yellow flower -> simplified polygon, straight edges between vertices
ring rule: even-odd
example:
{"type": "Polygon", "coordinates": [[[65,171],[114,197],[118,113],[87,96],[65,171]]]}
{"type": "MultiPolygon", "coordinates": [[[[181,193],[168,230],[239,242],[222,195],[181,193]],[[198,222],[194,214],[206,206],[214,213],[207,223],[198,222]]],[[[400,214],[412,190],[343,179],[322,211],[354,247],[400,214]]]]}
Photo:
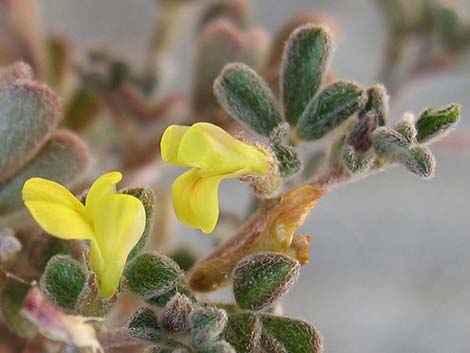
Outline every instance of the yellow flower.
{"type": "Polygon", "coordinates": [[[177,216],[182,222],[188,226],[201,229],[205,233],[211,233],[216,225],[219,213],[218,198],[218,188],[221,181],[227,178],[234,178],[251,175],[263,175],[267,173],[272,163],[272,156],[267,152],[259,147],[242,142],[236,139],[219,127],[208,123],[196,123],[190,127],[173,125],[166,129],[161,140],[161,154],[164,161],[178,165],[193,168],[178,177],[173,184],[172,190],[174,210],[177,216]]]}
{"type": "Polygon", "coordinates": [[[25,204],[36,221],[47,233],[62,239],[77,239],[90,241],[89,261],[91,270],[95,272],[98,282],[99,296],[104,297],[111,297],[119,285],[121,276],[129,253],[139,240],[145,228],[145,209],[140,200],[130,195],[117,193],[116,185],[122,178],[122,174],[118,172],[112,172],[103,175],[93,183],[87,194],[85,206],[69,191],[61,185],[52,181],[40,178],[32,178],[25,182],[22,193],[25,204]]]}

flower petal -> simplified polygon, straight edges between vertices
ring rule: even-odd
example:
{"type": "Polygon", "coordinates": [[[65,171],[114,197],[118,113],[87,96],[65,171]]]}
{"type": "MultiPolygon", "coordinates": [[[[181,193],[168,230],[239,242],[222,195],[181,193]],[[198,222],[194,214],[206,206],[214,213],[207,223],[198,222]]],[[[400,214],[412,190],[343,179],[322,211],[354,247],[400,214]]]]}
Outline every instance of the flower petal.
{"type": "Polygon", "coordinates": [[[87,194],[85,203],[90,215],[95,218],[101,207],[101,200],[105,197],[116,193],[116,184],[122,180],[122,174],[119,172],[109,172],[97,178],[90,188],[87,194]]]}
{"type": "Polygon", "coordinates": [[[177,157],[181,141],[185,133],[188,131],[189,127],[185,126],[175,125],[171,125],[164,132],[160,143],[162,160],[176,165],[186,166],[180,162],[177,157]]]}
{"type": "Polygon", "coordinates": [[[223,175],[208,177],[202,177],[198,174],[199,170],[194,168],[179,176],[175,181],[172,188],[174,210],[181,222],[191,227],[200,229],[207,234],[212,232],[216,226],[219,214],[218,195],[218,189],[220,182],[224,179],[232,175],[223,175]]]}
{"type": "Polygon", "coordinates": [[[53,181],[36,177],[37,178],[32,178],[26,181],[23,187],[22,196],[24,201],[47,201],[63,205],[63,206],[71,208],[84,215],[85,213],[85,207],[72,193],[63,186],[53,181]]]}
{"type": "Polygon", "coordinates": [[[146,218],[144,206],[140,200],[133,196],[122,194],[115,194],[102,198],[98,207],[100,207],[95,219],[95,230],[97,242],[103,259],[103,267],[96,269],[99,281],[99,286],[100,296],[105,297],[111,296],[119,285],[120,280],[128,254],[137,243],[144,231],[146,218]]]}
{"type": "Polygon", "coordinates": [[[177,158],[179,163],[201,169],[200,176],[212,176],[233,173],[242,169],[246,170],[248,174],[265,174],[268,170],[270,157],[266,152],[255,146],[239,141],[219,127],[215,125],[207,123],[196,123],[185,132],[180,141],[177,158]]]}
{"type": "Polygon", "coordinates": [[[22,195],[26,206],[29,210],[36,221],[47,233],[62,239],[93,239],[93,228],[90,223],[85,207],[76,199],[74,195],[61,185],[52,181],[40,178],[31,178],[23,185],[22,195]]]}
{"type": "Polygon", "coordinates": [[[88,253],[89,267],[96,273],[94,274],[101,273],[102,273],[103,270],[105,265],[105,259],[104,259],[96,239],[92,239],[90,242],[89,255],[88,253]]]}

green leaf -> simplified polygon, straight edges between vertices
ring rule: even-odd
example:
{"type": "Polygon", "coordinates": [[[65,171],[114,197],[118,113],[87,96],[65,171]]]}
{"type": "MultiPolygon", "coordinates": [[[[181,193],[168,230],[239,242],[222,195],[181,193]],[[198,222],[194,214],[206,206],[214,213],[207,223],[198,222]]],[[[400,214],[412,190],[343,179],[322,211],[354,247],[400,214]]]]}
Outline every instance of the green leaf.
{"type": "Polygon", "coordinates": [[[0,299],[0,305],[2,313],[2,318],[7,327],[21,337],[32,338],[37,332],[36,327],[21,314],[22,307],[30,286],[13,280],[9,280],[3,289],[0,299]]]}
{"type": "Polygon", "coordinates": [[[60,115],[59,112],[58,99],[48,87],[32,80],[31,68],[25,64],[19,63],[9,67],[0,78],[0,183],[11,177],[33,157],[58,125],[60,115]]]}
{"type": "Polygon", "coordinates": [[[124,272],[127,287],[134,293],[147,299],[165,294],[174,289],[180,279],[184,274],[177,264],[169,257],[155,253],[145,253],[138,256],[127,265],[124,272]]]}
{"type": "Polygon", "coordinates": [[[239,306],[244,309],[255,310],[260,310],[276,302],[281,296],[285,295],[296,280],[299,274],[300,269],[300,265],[298,261],[293,260],[287,256],[275,253],[263,253],[252,256],[246,257],[238,263],[233,272],[233,287],[235,299],[239,306]]]}
{"type": "Polygon", "coordinates": [[[389,104],[389,97],[384,86],[382,85],[376,85],[367,89],[367,102],[362,110],[359,115],[361,119],[366,115],[372,113],[377,117],[377,122],[379,126],[384,126],[388,120],[389,104]]]}
{"type": "Polygon", "coordinates": [[[318,331],[309,323],[302,321],[288,318],[269,315],[260,315],[260,319],[263,327],[261,343],[263,347],[267,352],[284,353],[321,353],[323,350],[321,337],[318,331]]]}
{"type": "Polygon", "coordinates": [[[299,120],[297,127],[297,136],[302,140],[314,140],[319,139],[337,127],[354,114],[363,108],[367,98],[366,92],[355,83],[347,81],[338,81],[325,89],[314,98],[309,103],[299,120]]]}
{"type": "Polygon", "coordinates": [[[257,315],[250,313],[242,313],[240,314],[231,315],[224,333],[225,340],[233,346],[237,353],[252,353],[257,351],[260,347],[261,329],[261,323],[257,315]]]}
{"type": "Polygon", "coordinates": [[[281,123],[281,117],[276,100],[271,91],[261,77],[253,70],[246,65],[238,63],[236,64],[230,64],[225,67],[217,79],[214,84],[214,93],[222,106],[233,118],[242,123],[261,135],[268,136],[281,123]]]}
{"type": "Polygon", "coordinates": [[[409,143],[403,135],[397,131],[393,129],[386,127],[380,127],[375,130],[372,135],[372,140],[375,151],[380,155],[385,155],[393,153],[398,151],[402,149],[406,149],[409,145],[409,143]]]}
{"type": "Polygon", "coordinates": [[[349,145],[345,145],[343,152],[343,164],[349,172],[355,174],[359,174],[364,172],[368,170],[372,165],[375,160],[374,154],[368,151],[366,152],[359,153],[355,150],[353,146],[349,145]]]}
{"type": "Polygon", "coordinates": [[[444,136],[455,128],[460,119],[461,104],[452,104],[445,107],[434,109],[435,108],[430,108],[424,111],[416,122],[417,138],[420,143],[428,143],[436,138],[440,138],[444,136]]]}
{"type": "Polygon", "coordinates": [[[41,278],[40,282],[41,288],[49,300],[60,307],[72,311],[76,309],[79,298],[87,284],[87,275],[83,267],[79,262],[68,256],[57,255],[50,259],[41,278]]]}
{"type": "Polygon", "coordinates": [[[310,26],[322,26],[330,29],[333,33],[337,28],[336,20],[325,13],[321,13],[312,9],[312,11],[303,12],[298,14],[291,18],[287,22],[283,23],[279,30],[273,35],[271,48],[267,62],[267,67],[271,70],[275,70],[279,71],[282,62],[282,58],[285,50],[286,44],[289,38],[295,30],[303,26],[309,25],[310,26]]]}
{"type": "Polygon", "coordinates": [[[197,347],[203,347],[215,341],[221,334],[226,326],[228,319],[226,312],[223,310],[211,307],[200,307],[192,311],[189,318],[191,327],[192,343],[197,347]]]}
{"type": "Polygon", "coordinates": [[[418,145],[402,151],[398,155],[398,159],[401,164],[405,166],[408,170],[422,178],[428,179],[434,177],[435,167],[435,160],[433,156],[431,151],[425,146],[418,145]]]}
{"type": "Polygon", "coordinates": [[[270,148],[274,155],[276,159],[281,177],[286,178],[292,177],[299,173],[303,166],[298,154],[297,149],[293,147],[286,144],[283,140],[287,137],[288,131],[288,123],[284,123],[277,127],[270,136],[269,140],[270,144],[270,148]]]}
{"type": "Polygon", "coordinates": [[[318,91],[323,81],[330,59],[333,45],[330,32],[326,28],[310,25],[305,25],[294,31],[289,38],[286,44],[283,56],[283,61],[281,71],[281,92],[285,118],[291,125],[295,126],[310,100],[313,98],[318,91]]]}
{"type": "Polygon", "coordinates": [[[83,142],[75,135],[66,131],[59,131],[54,134],[27,165],[23,168],[12,178],[7,181],[4,185],[0,186],[0,215],[13,211],[18,208],[23,206],[21,191],[26,180],[33,177],[40,177],[52,180],[62,184],[68,184],[75,179],[86,170],[90,162],[90,158],[83,142]]]}
{"type": "Polygon", "coordinates": [[[406,140],[409,144],[413,144],[417,142],[417,131],[415,127],[413,114],[407,113],[406,113],[400,121],[395,127],[395,130],[399,132],[406,140]]]}
{"type": "Polygon", "coordinates": [[[153,227],[155,222],[155,217],[156,201],[155,196],[151,188],[132,188],[119,191],[122,193],[131,195],[137,198],[141,201],[144,206],[146,217],[145,228],[143,233],[141,237],[138,242],[131,251],[128,256],[127,261],[131,260],[141,252],[147,244],[153,231],[153,227]]]}
{"type": "Polygon", "coordinates": [[[299,158],[296,148],[289,146],[281,144],[273,144],[270,146],[276,158],[280,174],[282,178],[288,178],[292,177],[296,175],[301,171],[302,167],[302,163],[299,158]]]}
{"type": "Polygon", "coordinates": [[[148,308],[140,308],[135,312],[128,321],[126,325],[127,331],[129,335],[133,337],[138,339],[155,343],[159,341],[162,337],[161,330],[158,319],[154,311],[148,308]]]}

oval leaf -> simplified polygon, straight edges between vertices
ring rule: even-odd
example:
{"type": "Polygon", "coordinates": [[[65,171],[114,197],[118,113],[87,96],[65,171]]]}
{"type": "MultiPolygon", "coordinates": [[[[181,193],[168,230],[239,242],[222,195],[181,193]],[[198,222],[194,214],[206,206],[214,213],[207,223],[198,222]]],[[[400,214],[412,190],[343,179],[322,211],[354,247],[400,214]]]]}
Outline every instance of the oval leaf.
{"type": "Polygon", "coordinates": [[[231,315],[224,333],[225,339],[228,342],[234,347],[237,353],[254,353],[259,346],[261,335],[261,323],[257,315],[249,313],[240,313],[242,314],[231,315]]]}
{"type": "Polygon", "coordinates": [[[226,111],[236,120],[246,125],[254,131],[264,136],[269,136],[273,130],[281,123],[281,117],[276,100],[271,91],[261,77],[253,70],[246,65],[238,63],[236,64],[230,64],[225,67],[217,79],[214,84],[214,92],[219,102],[226,111]]]}
{"type": "Polygon", "coordinates": [[[314,140],[319,139],[337,127],[354,114],[362,109],[367,99],[367,93],[355,83],[347,81],[338,81],[327,88],[323,91],[309,103],[299,120],[297,128],[297,136],[303,140],[314,140]]]}
{"type": "Polygon", "coordinates": [[[326,28],[309,25],[305,25],[294,31],[289,38],[286,44],[283,56],[283,61],[281,71],[281,93],[285,118],[291,125],[295,125],[309,102],[319,90],[325,75],[330,59],[332,51],[332,41],[330,32],[326,28]]]}
{"type": "Polygon", "coordinates": [[[446,107],[435,109],[430,108],[423,112],[416,122],[417,136],[418,142],[423,143],[429,142],[435,138],[444,136],[455,128],[460,118],[460,112],[461,106],[458,104],[452,104],[446,107]]]}
{"type": "Polygon", "coordinates": [[[264,349],[269,352],[284,353],[319,353],[323,352],[322,340],[320,334],[313,326],[306,322],[283,317],[279,317],[270,315],[260,315],[260,319],[263,325],[263,329],[261,343],[264,349]]]}
{"type": "Polygon", "coordinates": [[[263,253],[256,255],[247,257],[238,263],[233,272],[233,285],[235,298],[239,306],[244,309],[255,310],[260,310],[272,304],[287,292],[296,280],[299,274],[300,266],[299,262],[293,260],[287,256],[275,253],[263,253]]]}
{"type": "Polygon", "coordinates": [[[68,256],[58,255],[50,259],[42,276],[40,282],[41,288],[48,299],[57,305],[68,310],[73,311],[76,307],[79,297],[87,283],[87,275],[79,262],[68,256]]]}
{"type": "Polygon", "coordinates": [[[150,298],[164,294],[168,292],[176,286],[183,272],[175,262],[170,258],[166,256],[154,253],[146,253],[138,256],[128,264],[125,270],[124,275],[126,279],[126,285],[132,292],[145,298],[150,298]]]}

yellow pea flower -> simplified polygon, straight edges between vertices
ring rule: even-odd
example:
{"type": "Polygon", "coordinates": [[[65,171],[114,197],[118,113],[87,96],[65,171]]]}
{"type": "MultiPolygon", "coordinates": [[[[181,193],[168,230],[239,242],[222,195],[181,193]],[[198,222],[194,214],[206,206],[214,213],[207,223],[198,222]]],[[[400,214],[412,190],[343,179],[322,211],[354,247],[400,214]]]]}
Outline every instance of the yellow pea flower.
{"type": "Polygon", "coordinates": [[[91,270],[95,273],[97,278],[99,295],[104,298],[111,297],[119,285],[121,276],[129,253],[138,242],[145,229],[145,210],[141,201],[135,197],[130,195],[117,193],[116,185],[122,178],[122,174],[118,172],[110,172],[99,177],[92,185],[87,194],[85,205],[80,202],[73,194],[60,184],[46,179],[38,178],[31,178],[25,182],[22,192],[24,203],[36,221],[47,233],[62,239],[90,240],[89,262],[91,270]]]}
{"type": "Polygon", "coordinates": [[[218,188],[221,181],[227,178],[236,178],[246,176],[264,175],[268,173],[273,163],[273,158],[270,153],[256,146],[239,141],[219,127],[209,123],[196,123],[190,127],[175,125],[168,126],[161,139],[161,155],[163,160],[173,164],[193,168],[178,177],[174,182],[172,188],[173,204],[177,217],[185,224],[191,227],[201,229],[205,234],[210,233],[214,230],[219,216],[218,195],[218,188]]]}

